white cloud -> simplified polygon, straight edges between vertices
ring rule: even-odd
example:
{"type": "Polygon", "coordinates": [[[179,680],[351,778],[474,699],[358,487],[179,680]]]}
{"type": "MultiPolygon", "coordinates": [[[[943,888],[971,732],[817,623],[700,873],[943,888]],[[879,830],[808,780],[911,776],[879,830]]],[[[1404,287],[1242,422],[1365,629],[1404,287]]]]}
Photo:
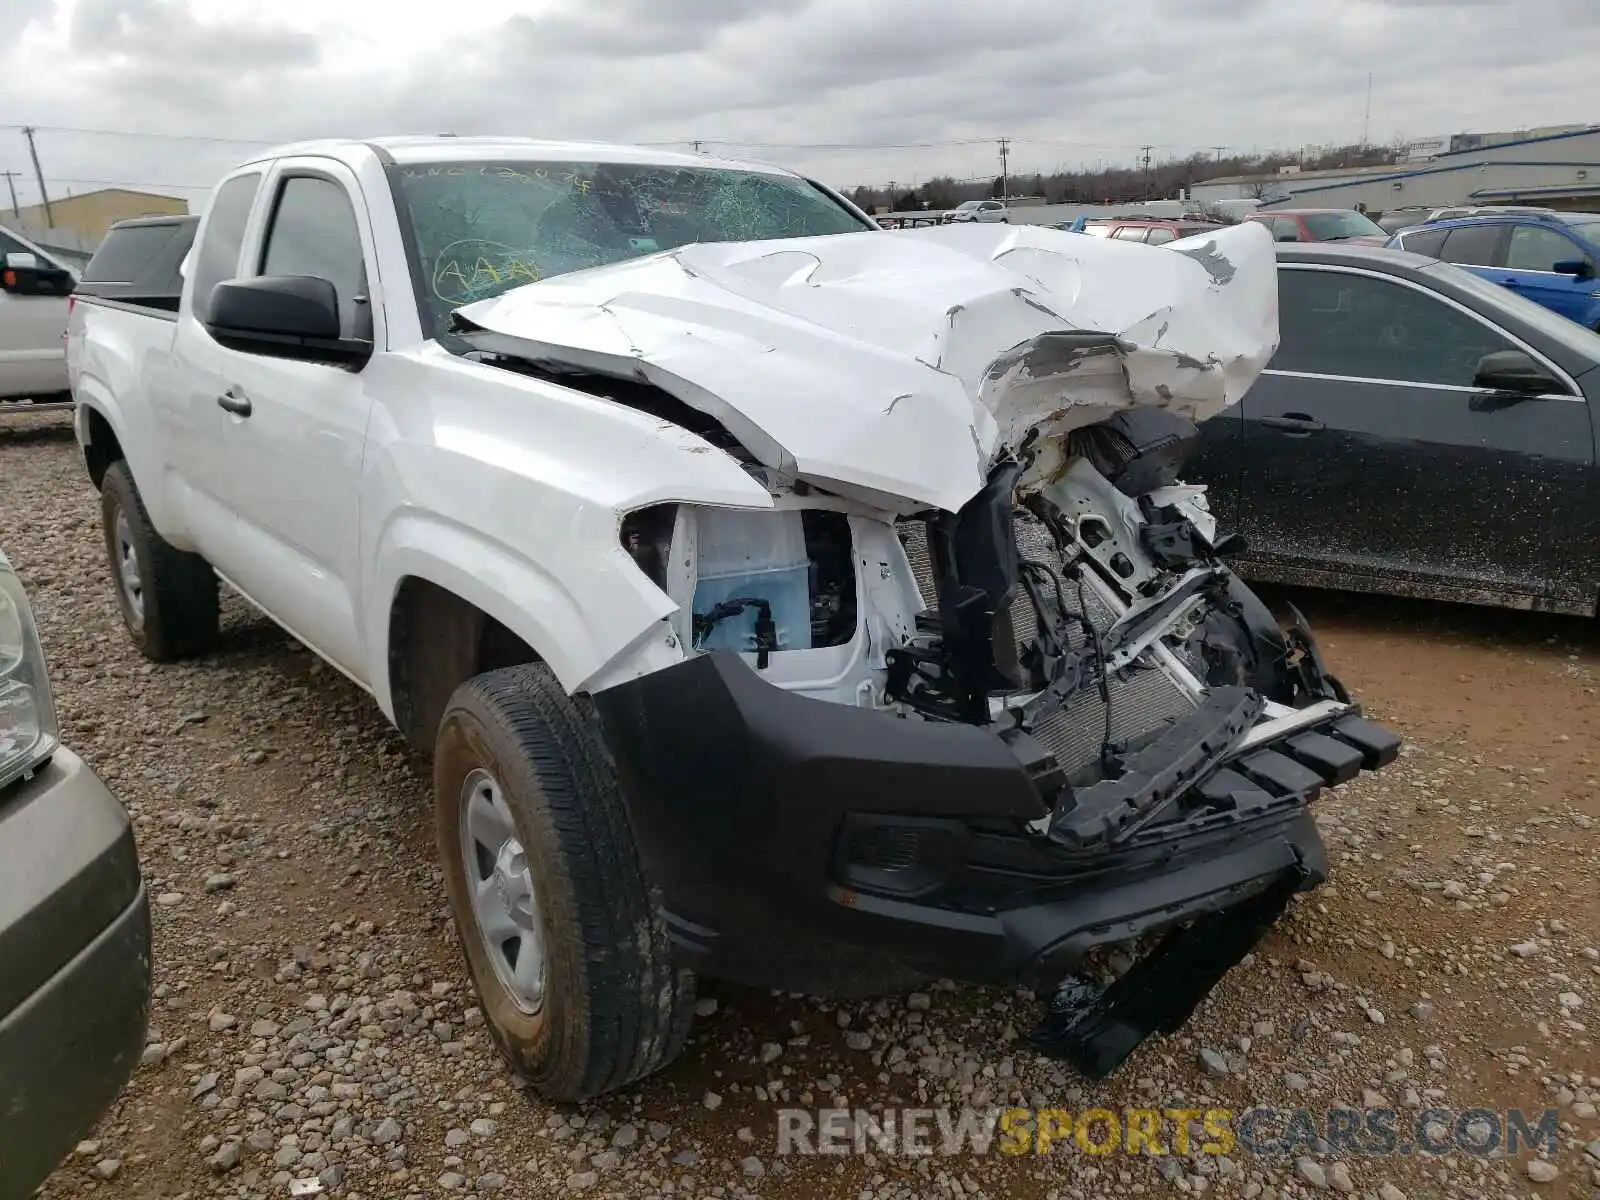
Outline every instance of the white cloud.
{"type": "MultiPolygon", "coordinates": [[[[1047,0],[923,0],[907,6],[828,0],[553,0],[480,0],[452,6],[337,0],[9,0],[8,27],[26,26],[0,48],[0,113],[41,126],[38,149],[54,193],[115,180],[200,197],[215,175],[250,149],[242,144],[65,133],[63,127],[274,141],[306,136],[452,131],[656,141],[697,138],[761,144],[736,152],[783,161],[845,184],[993,172],[997,136],[1013,139],[1012,167],[1020,172],[1133,160],[1138,146],[1153,143],[1157,158],[1221,144],[1244,150],[1356,139],[1371,71],[1373,139],[1582,121],[1600,111],[1600,84],[1591,67],[1600,49],[1600,5],[1588,0],[1162,0],[1075,10],[1047,0]],[[926,148],[811,149],[839,144],[903,147],[965,141],[926,148]]],[[[0,168],[32,173],[20,135],[0,128],[0,168]]]]}

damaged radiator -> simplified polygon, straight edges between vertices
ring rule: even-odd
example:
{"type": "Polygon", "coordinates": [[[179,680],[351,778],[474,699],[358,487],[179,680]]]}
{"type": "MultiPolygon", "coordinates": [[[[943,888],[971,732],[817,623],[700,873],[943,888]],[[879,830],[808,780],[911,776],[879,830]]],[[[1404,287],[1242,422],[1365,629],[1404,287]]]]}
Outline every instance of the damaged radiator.
{"type": "MultiPolygon", "coordinates": [[[[1109,680],[1111,742],[1115,743],[1140,736],[1192,712],[1198,699],[1147,653],[1109,680]]],[[[1043,718],[1033,732],[1036,739],[1053,753],[1069,776],[1096,762],[1107,728],[1106,703],[1097,688],[1076,695],[1060,709],[1043,718]]],[[[924,601],[933,606],[937,596],[924,523],[909,520],[900,525],[900,536],[924,601]]],[[[1049,531],[1029,514],[1017,513],[1016,526],[1017,545],[1021,559],[1045,563],[1060,573],[1064,561],[1049,531]]],[[[1084,615],[1095,629],[1104,633],[1119,615],[1091,584],[1079,589],[1069,577],[1063,580],[1061,600],[1070,615],[1084,615]]],[[[1020,588],[1009,612],[1020,650],[1032,643],[1040,624],[1029,592],[1020,588]]],[[[1081,648],[1087,640],[1080,623],[1069,619],[1066,631],[1072,649],[1081,648]]]]}

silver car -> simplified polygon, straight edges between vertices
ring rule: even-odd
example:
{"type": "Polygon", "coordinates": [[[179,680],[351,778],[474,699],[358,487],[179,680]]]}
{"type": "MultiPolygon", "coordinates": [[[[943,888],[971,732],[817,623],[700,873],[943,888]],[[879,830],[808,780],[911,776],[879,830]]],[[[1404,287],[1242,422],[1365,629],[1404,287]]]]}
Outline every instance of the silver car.
{"type": "Polygon", "coordinates": [[[151,921],[132,828],[124,808],[85,762],[59,742],[46,666],[27,599],[5,554],[0,551],[0,881],[0,1108],[0,1198],[30,1196],[115,1100],[138,1063],[146,1035],[151,992],[151,921]]]}
{"type": "Polygon", "coordinates": [[[997,200],[972,200],[963,203],[946,214],[945,219],[946,223],[959,222],[1008,223],[1008,214],[1004,204],[997,200]]]}

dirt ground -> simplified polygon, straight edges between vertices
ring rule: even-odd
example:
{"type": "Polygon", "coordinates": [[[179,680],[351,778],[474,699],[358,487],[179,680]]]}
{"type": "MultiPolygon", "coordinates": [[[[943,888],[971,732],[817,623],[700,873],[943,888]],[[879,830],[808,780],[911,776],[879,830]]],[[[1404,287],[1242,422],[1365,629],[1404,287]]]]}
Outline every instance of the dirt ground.
{"type": "Polygon", "coordinates": [[[30,592],[52,669],[65,740],[92,764],[133,813],[154,908],[157,994],[145,1062],[120,1102],[43,1191],[46,1197],[430,1197],[498,1193],[509,1196],[1084,1197],[1145,1196],[1600,1197],[1600,1060],[1594,1038],[1600,971],[1600,622],[1322,593],[1270,593],[1305,609],[1329,662],[1374,717],[1406,735],[1406,754],[1394,767],[1326,794],[1317,807],[1334,868],[1328,885],[1303,899],[1176,1036],[1147,1044],[1111,1081],[1089,1084],[1018,1044],[1038,1009],[1027,994],[938,984],[924,993],[842,1005],[706,983],[692,1041],[679,1063],[628,1092],[578,1109],[547,1105],[522,1090],[489,1045],[460,964],[436,866],[425,773],[366,696],[232,597],[221,652],[174,668],[145,665],[122,634],[104,564],[97,505],[63,415],[0,418],[0,541],[30,592]],[[1092,1154],[1070,1137],[1045,1154],[779,1154],[779,1109],[866,1108],[1227,1109],[1391,1109],[1406,1133],[1422,1110],[1522,1109],[1530,1121],[1556,1108],[1553,1154],[1462,1149],[1364,1154],[1323,1127],[1290,1153],[1217,1152],[1092,1154]]]}

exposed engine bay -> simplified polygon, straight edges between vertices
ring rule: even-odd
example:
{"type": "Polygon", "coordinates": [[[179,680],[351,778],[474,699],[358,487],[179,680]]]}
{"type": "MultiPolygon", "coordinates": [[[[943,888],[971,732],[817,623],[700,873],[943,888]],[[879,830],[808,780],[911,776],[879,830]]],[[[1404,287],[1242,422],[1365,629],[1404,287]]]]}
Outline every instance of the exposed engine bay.
{"type": "MultiPolygon", "coordinates": [[[[830,497],[790,495],[770,514],[661,505],[633,514],[623,524],[622,541],[642,570],[681,603],[678,632],[690,650],[734,649],[772,683],[819,699],[891,711],[906,718],[990,726],[1024,758],[1044,793],[1075,792],[1125,775],[1138,753],[1201,708],[1215,687],[1247,688],[1254,698],[1237,706],[1229,747],[1243,742],[1252,727],[1310,709],[1323,716],[1348,700],[1299,629],[1283,632],[1263,604],[1228,571],[1203,488],[1184,485],[1179,474],[1199,435],[1192,421],[1157,409],[1131,409],[1073,433],[1065,462],[1046,479],[1034,471],[1030,446],[996,466],[989,485],[957,513],[927,512],[886,524],[830,497]]],[[[1161,819],[1165,804],[1128,814],[1118,833],[1161,819]]]]}

